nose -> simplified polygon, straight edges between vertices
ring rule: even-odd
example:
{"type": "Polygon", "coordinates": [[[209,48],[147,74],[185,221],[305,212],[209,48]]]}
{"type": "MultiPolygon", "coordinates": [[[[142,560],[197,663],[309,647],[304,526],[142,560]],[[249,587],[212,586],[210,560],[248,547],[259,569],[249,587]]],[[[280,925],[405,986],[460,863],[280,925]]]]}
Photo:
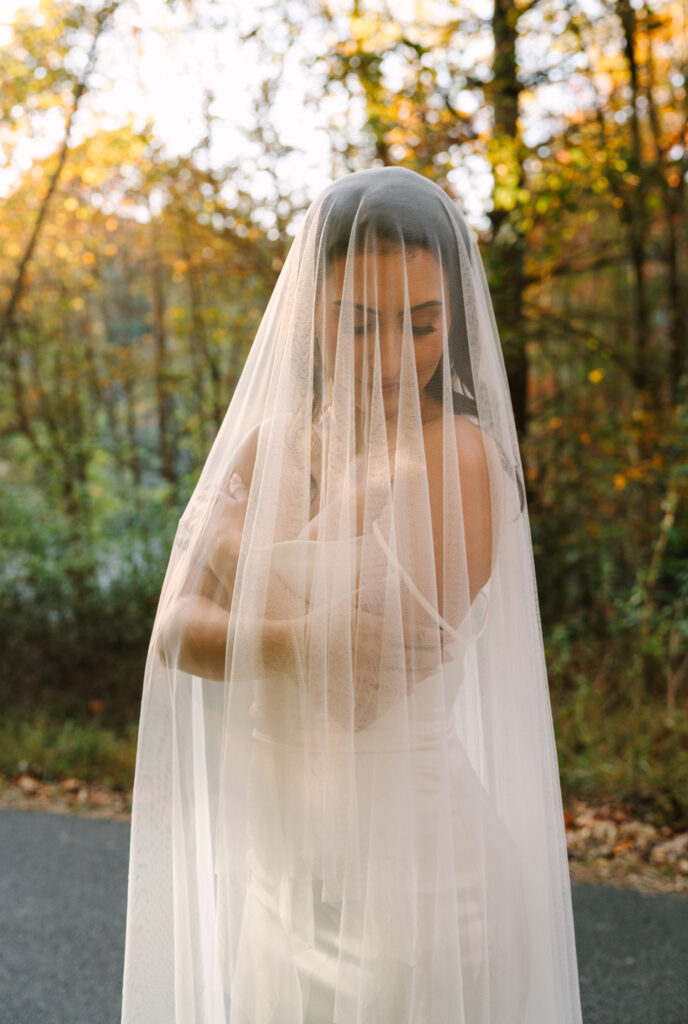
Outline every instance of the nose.
{"type": "Polygon", "coordinates": [[[401,352],[402,340],[401,333],[395,323],[389,324],[380,324],[379,331],[380,371],[383,386],[387,383],[395,383],[399,381],[401,366],[401,352]]]}

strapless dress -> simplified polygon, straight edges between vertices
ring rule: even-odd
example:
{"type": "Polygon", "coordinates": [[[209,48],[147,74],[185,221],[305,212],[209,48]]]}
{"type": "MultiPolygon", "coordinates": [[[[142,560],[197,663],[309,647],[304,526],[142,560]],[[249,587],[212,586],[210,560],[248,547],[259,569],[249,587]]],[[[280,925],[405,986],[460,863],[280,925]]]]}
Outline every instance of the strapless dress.
{"type": "MultiPolygon", "coordinates": [[[[295,594],[307,601],[313,585],[316,569],[331,578],[339,573],[343,565],[348,565],[353,551],[353,562],[356,577],[360,571],[364,536],[332,540],[308,539],[296,539],[277,542],[264,551],[269,553],[271,568],[295,594]]],[[[399,561],[387,543],[376,520],[371,531],[385,555],[411,593],[425,611],[438,623],[447,638],[460,639],[467,643],[476,639],[484,630],[487,620],[489,582],[479,593],[483,600],[484,606],[481,626],[470,635],[466,626],[460,625],[457,631],[439,614],[416,585],[411,575],[399,561]]]]}
{"type": "MultiPolygon", "coordinates": [[[[251,826],[249,883],[237,969],[235,995],[248,1009],[246,1020],[292,1024],[333,1024],[363,1020],[383,1024],[453,1024],[460,1019],[475,1024],[507,1018],[483,1016],[488,954],[499,959],[499,950],[518,950],[518,914],[500,915],[496,908],[513,905],[518,886],[510,860],[508,841],[457,735],[452,714],[453,702],[461,685],[466,644],[457,631],[432,612],[453,638],[448,648],[455,656],[449,667],[418,684],[406,699],[389,708],[368,728],[342,734],[341,776],[338,780],[336,730],[331,730],[326,762],[319,765],[304,752],[303,709],[297,689],[287,677],[257,680],[251,712],[253,723],[249,792],[251,826]],[[341,814],[342,828],[338,827],[336,807],[351,808],[352,742],[356,848],[366,852],[365,920],[360,919],[342,891],[333,896],[316,864],[303,855],[304,836],[325,833],[345,853],[351,849],[351,811],[341,814]],[[322,774],[327,774],[328,802],[319,831],[318,814],[323,811],[322,774]],[[369,1014],[360,1016],[360,1007],[369,1002],[369,1014]]],[[[294,592],[306,596],[323,557],[334,574],[354,544],[360,566],[362,537],[343,541],[293,540],[273,545],[272,568],[294,592]]],[[[427,611],[431,606],[418,594],[427,611]]]]}

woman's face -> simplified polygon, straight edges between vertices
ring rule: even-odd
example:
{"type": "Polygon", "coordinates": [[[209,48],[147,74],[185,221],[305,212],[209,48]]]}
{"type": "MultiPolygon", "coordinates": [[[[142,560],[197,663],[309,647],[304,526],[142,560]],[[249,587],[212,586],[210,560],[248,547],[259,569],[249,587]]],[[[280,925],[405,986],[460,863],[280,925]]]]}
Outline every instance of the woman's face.
{"type": "Polygon", "coordinates": [[[433,375],[442,356],[444,344],[444,314],[448,292],[444,274],[434,256],[427,250],[419,247],[414,249],[391,248],[374,254],[360,253],[352,258],[353,284],[353,325],[340,323],[345,270],[347,257],[340,257],[331,264],[322,294],[318,320],[324,330],[323,351],[327,376],[333,377],[339,327],[354,334],[354,369],[356,385],[356,405],[363,407],[372,389],[375,350],[379,346],[381,384],[385,414],[389,415],[398,405],[405,310],[412,330],[416,374],[420,395],[433,375]],[[364,375],[367,381],[368,395],[363,394],[364,375]]]}

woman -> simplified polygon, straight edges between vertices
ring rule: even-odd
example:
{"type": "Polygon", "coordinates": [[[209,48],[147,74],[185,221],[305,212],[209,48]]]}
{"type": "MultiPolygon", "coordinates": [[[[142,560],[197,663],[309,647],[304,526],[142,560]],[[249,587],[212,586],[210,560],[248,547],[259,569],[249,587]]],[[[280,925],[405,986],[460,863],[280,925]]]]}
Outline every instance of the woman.
{"type": "Polygon", "coordinates": [[[520,461],[498,336],[476,239],[443,190],[411,171],[389,168],[352,174],[331,185],[311,207],[286,261],[224,421],[178,531],[163,588],[146,669],[135,781],[122,1022],[178,1024],[577,1024],[581,1021],[562,809],[520,461]]]}

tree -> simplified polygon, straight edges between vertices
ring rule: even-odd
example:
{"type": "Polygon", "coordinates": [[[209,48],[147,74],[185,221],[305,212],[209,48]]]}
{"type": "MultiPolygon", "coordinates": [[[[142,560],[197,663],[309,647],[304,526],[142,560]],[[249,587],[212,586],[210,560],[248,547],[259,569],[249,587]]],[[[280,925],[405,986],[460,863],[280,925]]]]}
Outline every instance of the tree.
{"type": "MultiPolygon", "coordinates": [[[[83,5],[70,3],[65,0],[49,0],[43,3],[38,31],[34,15],[24,11],[15,22],[15,47],[4,55],[5,68],[0,68],[0,81],[5,81],[3,107],[10,102],[12,92],[34,111],[61,101],[64,105],[64,126],[63,141],[57,152],[54,167],[47,180],[47,186],[37,209],[31,230],[21,253],[6,303],[0,318],[0,349],[13,326],[16,310],[26,284],[27,269],[39,238],[48,209],[64,168],[75,118],[89,85],[95,67],[100,37],[123,0],[112,0],[91,13],[83,5]],[[69,73],[63,56],[71,49],[70,36],[81,29],[88,20],[91,39],[85,67],[80,73],[69,73]],[[41,61],[46,41],[41,30],[43,26],[58,46],[57,56],[52,59],[55,65],[50,75],[41,61]],[[29,73],[31,68],[39,82],[48,77],[47,90],[36,90],[29,73]],[[39,70],[47,72],[41,76],[36,74],[39,70]]],[[[15,103],[10,109],[6,135],[16,133],[18,116],[23,113],[22,103],[15,103]]]]}

